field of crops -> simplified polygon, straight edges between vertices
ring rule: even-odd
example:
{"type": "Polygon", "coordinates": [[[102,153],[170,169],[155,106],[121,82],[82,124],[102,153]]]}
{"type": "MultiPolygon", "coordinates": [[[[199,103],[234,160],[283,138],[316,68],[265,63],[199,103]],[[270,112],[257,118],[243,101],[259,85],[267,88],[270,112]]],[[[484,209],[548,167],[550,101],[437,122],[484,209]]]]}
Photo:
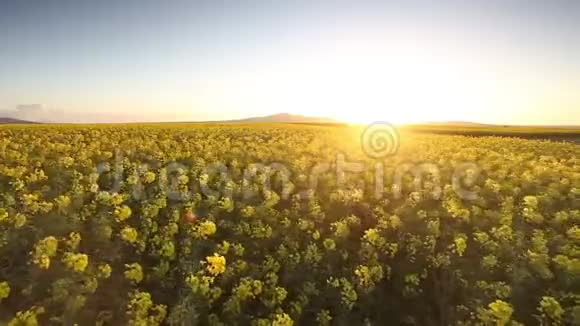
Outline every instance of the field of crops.
{"type": "Polygon", "coordinates": [[[8,126],[0,127],[0,324],[17,325],[124,325],[520,325],[579,325],[580,317],[580,144],[495,137],[478,137],[401,133],[400,146],[380,155],[361,145],[361,129],[348,126],[175,124],[75,126],[57,125],[8,126]]]}

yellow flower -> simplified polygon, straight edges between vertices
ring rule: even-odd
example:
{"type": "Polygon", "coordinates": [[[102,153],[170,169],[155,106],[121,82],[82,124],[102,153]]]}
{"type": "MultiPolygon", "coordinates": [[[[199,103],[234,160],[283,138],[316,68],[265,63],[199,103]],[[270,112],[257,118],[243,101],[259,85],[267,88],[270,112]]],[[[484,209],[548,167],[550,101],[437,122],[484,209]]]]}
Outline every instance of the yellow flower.
{"type": "Polygon", "coordinates": [[[35,261],[35,262],[40,268],[44,269],[48,269],[50,266],[50,257],[49,257],[46,255],[41,255],[38,260],[35,261]]]}
{"type": "Polygon", "coordinates": [[[10,293],[10,288],[7,282],[0,282],[0,301],[8,297],[10,293]]]}
{"type": "Polygon", "coordinates": [[[538,309],[539,311],[553,319],[559,321],[564,313],[564,311],[561,306],[559,302],[554,298],[549,296],[543,296],[538,309]]]}
{"type": "Polygon", "coordinates": [[[466,239],[464,235],[460,234],[461,235],[456,236],[454,240],[454,252],[458,254],[458,256],[463,256],[464,253],[467,247],[467,244],[466,239]]]}
{"type": "Polygon", "coordinates": [[[43,314],[45,311],[43,307],[33,307],[26,311],[21,311],[17,312],[15,317],[8,322],[8,326],[19,326],[23,325],[28,326],[35,326],[39,325],[37,318],[39,314],[43,314]]]}
{"type": "Polygon", "coordinates": [[[81,235],[77,232],[71,232],[69,235],[69,239],[65,241],[71,250],[76,250],[76,249],[80,243],[81,239],[81,235]]]}
{"type": "Polygon", "coordinates": [[[136,185],[139,180],[137,176],[136,175],[132,175],[127,178],[127,184],[132,185],[136,185]]]}
{"type": "Polygon", "coordinates": [[[125,195],[117,193],[115,193],[111,198],[111,203],[116,206],[121,205],[125,200],[125,195]]]}
{"type": "Polygon", "coordinates": [[[137,263],[133,263],[131,264],[125,264],[126,269],[124,273],[125,278],[134,282],[135,283],[140,283],[143,279],[144,276],[143,273],[141,265],[137,263]]]}
{"type": "Polygon", "coordinates": [[[112,270],[112,269],[109,264],[105,264],[98,266],[98,277],[105,279],[110,277],[112,270]]]}
{"type": "Polygon", "coordinates": [[[524,201],[524,205],[530,208],[535,209],[538,207],[538,198],[534,196],[525,196],[523,200],[524,201]]]}
{"type": "Polygon", "coordinates": [[[334,250],[336,247],[335,241],[332,239],[328,238],[323,241],[323,246],[328,250],[334,250]]]}
{"type": "Polygon", "coordinates": [[[355,271],[355,275],[358,277],[359,281],[363,286],[368,286],[371,281],[369,273],[369,270],[367,266],[358,266],[355,271]]]}
{"type": "Polygon", "coordinates": [[[383,238],[380,234],[378,229],[374,228],[373,228],[366,230],[364,234],[363,239],[364,240],[372,245],[376,247],[380,247],[382,242],[383,243],[384,243],[384,239],[383,238]]]}
{"type": "Polygon", "coordinates": [[[226,261],[225,257],[222,256],[217,254],[212,255],[214,256],[210,256],[206,257],[207,264],[206,268],[208,272],[212,275],[216,276],[221,274],[225,272],[226,266],[226,261]]]}
{"type": "Polygon", "coordinates": [[[137,230],[131,227],[124,227],[121,232],[121,236],[123,240],[129,243],[134,243],[136,242],[138,237],[138,233],[137,230]]]}
{"type": "Polygon", "coordinates": [[[127,219],[131,216],[131,210],[128,206],[124,205],[115,209],[115,219],[119,222],[123,221],[127,219]]]}
{"type": "Polygon", "coordinates": [[[99,191],[99,187],[98,184],[91,184],[89,187],[89,191],[93,193],[95,193],[99,191]]]}
{"type": "Polygon", "coordinates": [[[55,200],[57,207],[61,210],[63,210],[70,206],[71,202],[71,201],[70,197],[62,195],[58,197],[55,200]]]}
{"type": "Polygon", "coordinates": [[[179,184],[184,185],[188,183],[189,181],[189,177],[186,175],[182,175],[178,177],[178,180],[179,184]]]}
{"type": "Polygon", "coordinates": [[[210,221],[204,221],[200,223],[198,228],[199,232],[204,238],[214,234],[217,230],[217,228],[214,222],[210,221]]]}
{"type": "Polygon", "coordinates": [[[566,233],[569,238],[576,241],[580,241],[580,227],[578,226],[574,226],[569,229],[568,229],[566,233]]]}
{"type": "Polygon", "coordinates": [[[49,236],[37,242],[33,254],[33,263],[44,269],[48,269],[50,265],[50,257],[52,257],[56,254],[58,247],[58,241],[54,236],[49,236]]]}
{"type": "Polygon", "coordinates": [[[211,286],[214,281],[214,277],[206,276],[189,275],[186,279],[186,283],[191,289],[195,293],[199,293],[205,296],[211,291],[211,286]]]}
{"type": "Polygon", "coordinates": [[[86,268],[88,264],[88,256],[85,254],[81,254],[66,252],[68,253],[65,253],[62,260],[66,267],[74,271],[79,272],[83,272],[86,268]]]}
{"type": "Polygon", "coordinates": [[[502,326],[507,324],[511,318],[512,312],[513,314],[513,309],[511,305],[501,300],[497,300],[488,305],[488,310],[493,318],[496,322],[496,325],[500,325],[502,326]]]}
{"type": "Polygon", "coordinates": [[[154,182],[156,178],[156,176],[154,172],[149,171],[145,173],[144,172],[143,178],[143,182],[147,184],[154,182]]]}
{"type": "Polygon", "coordinates": [[[18,213],[14,216],[13,220],[15,229],[16,228],[20,228],[26,224],[27,220],[26,216],[20,213],[18,213]]]}
{"type": "Polygon", "coordinates": [[[320,238],[320,234],[319,231],[315,230],[312,234],[312,238],[315,240],[318,240],[320,238]]]}
{"type": "Polygon", "coordinates": [[[293,321],[289,315],[285,313],[281,313],[283,314],[276,314],[276,315],[272,323],[273,326],[293,326],[293,321]]]}
{"type": "Polygon", "coordinates": [[[0,222],[1,222],[7,218],[9,214],[8,213],[4,208],[0,208],[0,222]]]}

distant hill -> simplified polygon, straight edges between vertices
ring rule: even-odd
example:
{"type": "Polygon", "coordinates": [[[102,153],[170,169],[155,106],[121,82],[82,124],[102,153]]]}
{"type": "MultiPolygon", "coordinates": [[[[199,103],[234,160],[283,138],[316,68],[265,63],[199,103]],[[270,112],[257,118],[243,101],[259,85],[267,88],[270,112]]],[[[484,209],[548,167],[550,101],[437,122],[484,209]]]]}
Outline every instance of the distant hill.
{"type": "Polygon", "coordinates": [[[244,119],[232,120],[220,121],[218,122],[249,123],[276,123],[274,122],[283,123],[338,123],[339,121],[330,118],[318,117],[310,117],[301,115],[285,113],[281,113],[272,115],[259,117],[253,117],[244,119]]]}
{"type": "Polygon", "coordinates": [[[11,118],[0,117],[0,124],[38,124],[38,122],[23,120],[11,118]]]}

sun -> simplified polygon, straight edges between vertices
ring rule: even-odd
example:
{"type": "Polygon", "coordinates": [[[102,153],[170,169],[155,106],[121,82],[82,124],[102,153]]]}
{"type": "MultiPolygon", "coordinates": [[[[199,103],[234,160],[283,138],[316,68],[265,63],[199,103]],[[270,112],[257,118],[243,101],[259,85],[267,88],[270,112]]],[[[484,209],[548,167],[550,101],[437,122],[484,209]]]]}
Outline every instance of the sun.
{"type": "Polygon", "coordinates": [[[471,111],[488,109],[490,97],[484,92],[487,88],[479,83],[483,78],[469,73],[469,70],[457,63],[444,58],[432,57],[412,51],[397,54],[389,53],[370,55],[366,53],[355,53],[334,62],[317,76],[319,87],[309,93],[308,102],[320,104],[318,109],[321,114],[327,114],[348,122],[363,123],[375,121],[385,121],[397,124],[414,122],[469,119],[471,111]]]}
{"type": "Polygon", "coordinates": [[[289,70],[296,71],[288,79],[279,81],[288,89],[292,89],[295,96],[288,101],[303,114],[312,115],[329,116],[343,121],[357,123],[366,123],[374,121],[385,121],[397,124],[414,122],[468,119],[474,110],[487,110],[490,97],[484,93],[486,87],[479,82],[485,79],[454,58],[429,55],[419,49],[378,50],[374,49],[358,49],[324,57],[312,57],[289,70]]]}
{"type": "Polygon", "coordinates": [[[266,115],[281,112],[288,112],[309,116],[327,117],[350,123],[365,123],[380,121],[398,124],[433,121],[477,121],[486,115],[493,115],[498,108],[496,95],[487,91],[493,88],[494,80],[485,69],[464,60],[462,55],[456,51],[441,52],[438,48],[413,46],[406,43],[385,45],[352,43],[345,42],[332,48],[300,51],[273,63],[264,64],[261,70],[254,71],[249,75],[241,75],[223,92],[231,102],[225,104],[256,115],[266,115]]]}

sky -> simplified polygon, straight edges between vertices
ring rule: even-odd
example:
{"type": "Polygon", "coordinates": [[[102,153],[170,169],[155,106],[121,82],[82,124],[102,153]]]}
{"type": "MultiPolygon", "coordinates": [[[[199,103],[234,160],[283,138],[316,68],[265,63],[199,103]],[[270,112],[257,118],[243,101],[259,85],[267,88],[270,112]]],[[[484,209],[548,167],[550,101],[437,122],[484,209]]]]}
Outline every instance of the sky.
{"type": "Polygon", "coordinates": [[[248,1],[52,0],[1,0],[0,5],[0,115],[47,121],[74,122],[189,121],[235,119],[285,112],[357,122],[386,121],[397,123],[432,121],[466,121],[501,124],[580,125],[580,1],[509,1],[420,1],[416,0],[398,1],[248,1]]]}

